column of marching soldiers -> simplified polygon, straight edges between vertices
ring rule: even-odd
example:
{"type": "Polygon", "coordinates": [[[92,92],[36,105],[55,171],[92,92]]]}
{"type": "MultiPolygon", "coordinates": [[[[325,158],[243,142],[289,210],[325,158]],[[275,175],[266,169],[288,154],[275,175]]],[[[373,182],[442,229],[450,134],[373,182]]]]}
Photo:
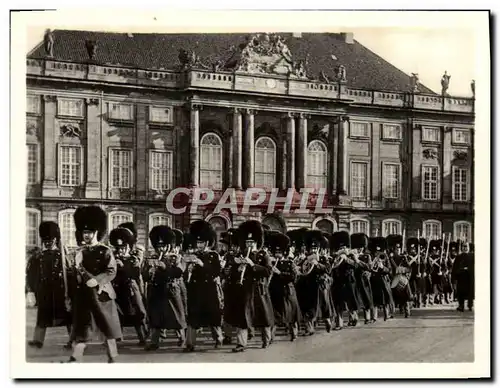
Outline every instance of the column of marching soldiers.
{"type": "Polygon", "coordinates": [[[41,222],[39,229],[43,247],[32,253],[27,266],[27,304],[37,306],[37,318],[33,340],[28,342],[29,346],[42,348],[47,327],[67,326],[69,338],[65,348],[72,351],[69,362],[81,361],[86,347],[96,329],[101,333],[107,350],[108,362],[114,362],[118,354],[117,341],[121,341],[123,327],[135,327],[139,343],[151,352],[159,348],[167,330],[175,331],[178,340],[177,345],[187,352],[196,351],[197,337],[203,328],[209,328],[216,348],[235,343],[234,352],[243,352],[256,330],[260,331],[263,349],[269,347],[275,338],[277,327],[283,327],[292,342],[301,334],[306,336],[313,335],[323,320],[326,331],[344,329],[344,316],[349,327],[358,325],[358,312],[363,314],[364,324],[374,324],[379,318],[379,309],[384,321],[393,318],[397,310],[408,319],[412,308],[458,300],[458,310],[463,312],[466,299],[470,311],[474,297],[474,258],[471,244],[421,238],[409,238],[405,241],[402,235],[369,238],[363,233],[351,234],[341,231],[330,234],[317,230],[297,229],[284,234],[266,229],[259,221],[249,220],[223,234],[221,239],[227,249],[220,255],[215,249],[217,236],[210,224],[201,220],[192,222],[187,233],[162,225],[153,227],[148,236],[155,253],[144,258],[144,250],[137,242],[137,232],[134,223],[124,223],[109,233],[109,246],[101,243],[106,233],[107,216],[99,206],[87,206],[76,209],[74,216],[78,249],[71,255],[62,243],[58,224],[48,221],[41,222]]]}

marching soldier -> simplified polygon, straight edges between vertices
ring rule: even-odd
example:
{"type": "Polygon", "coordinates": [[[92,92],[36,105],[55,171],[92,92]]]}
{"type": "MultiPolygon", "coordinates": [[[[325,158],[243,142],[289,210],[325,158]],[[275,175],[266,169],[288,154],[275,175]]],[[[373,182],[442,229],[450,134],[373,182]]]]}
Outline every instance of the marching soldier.
{"type": "MultiPolygon", "coordinates": [[[[142,268],[144,257],[145,249],[142,245],[137,243],[137,228],[133,222],[126,222],[117,226],[120,228],[124,228],[128,229],[132,232],[133,236],[133,240],[134,242],[130,252],[131,255],[138,258],[142,268]]],[[[142,272],[139,277],[138,284],[144,299],[145,295],[145,291],[144,282],[142,278],[142,272]]]]}
{"type": "Polygon", "coordinates": [[[271,328],[274,324],[274,314],[269,292],[269,279],[272,267],[270,257],[261,250],[263,243],[263,231],[260,221],[250,220],[241,224],[238,229],[238,235],[241,252],[245,254],[235,259],[235,265],[231,269],[231,273],[228,278],[227,293],[234,293],[234,297],[241,302],[231,310],[225,308],[225,316],[226,322],[237,329],[237,344],[232,352],[242,352],[246,349],[248,338],[248,329],[252,327],[261,328],[262,342],[262,348],[267,348],[271,341],[271,328]]]}
{"type": "Polygon", "coordinates": [[[449,275],[451,284],[452,292],[452,296],[451,300],[454,302],[458,301],[457,300],[457,296],[456,283],[453,278],[452,273],[455,262],[460,250],[460,242],[458,241],[456,242],[451,242],[450,245],[449,269],[449,275]]]}
{"type": "Polygon", "coordinates": [[[185,256],[185,259],[191,267],[191,272],[187,282],[188,301],[188,311],[187,318],[188,326],[186,346],[184,351],[191,352],[195,350],[197,329],[210,326],[215,343],[216,348],[222,345],[223,337],[221,326],[222,326],[222,311],[223,305],[221,284],[220,280],[221,268],[220,258],[217,252],[209,249],[217,244],[215,232],[209,223],[198,219],[191,224],[189,233],[197,242],[197,251],[196,256],[185,256]]]}
{"type": "Polygon", "coordinates": [[[429,265],[429,275],[431,283],[431,297],[430,304],[440,304],[442,301],[443,281],[442,266],[441,257],[442,240],[431,240],[429,244],[430,244],[429,265]]]}
{"type": "Polygon", "coordinates": [[[410,312],[412,296],[409,282],[409,278],[411,274],[411,268],[408,263],[406,255],[402,254],[403,239],[401,235],[390,235],[386,238],[389,251],[389,258],[393,272],[393,280],[391,286],[396,304],[399,305],[400,308],[404,313],[406,319],[410,316],[410,312]]]}
{"type": "MultiPolygon", "coordinates": [[[[224,297],[224,311],[230,311],[235,309],[237,305],[241,303],[241,299],[238,299],[234,293],[228,291],[232,288],[228,286],[232,282],[231,275],[233,268],[238,265],[235,262],[235,258],[239,256],[239,243],[237,233],[237,229],[231,227],[228,231],[222,234],[222,242],[227,245],[228,248],[223,260],[224,265],[223,268],[223,275],[222,286],[224,297]]],[[[233,327],[226,321],[226,312],[223,315],[223,330],[224,334],[223,345],[229,345],[232,343],[233,333],[233,327]]]]}
{"type": "MultiPolygon", "coordinates": [[[[182,231],[178,229],[172,229],[176,236],[175,241],[175,245],[172,251],[173,254],[176,254],[182,257],[180,253],[183,243],[184,235],[182,231]]],[[[187,290],[185,282],[184,276],[179,279],[179,284],[182,298],[184,305],[185,312],[187,313],[188,309],[187,300],[187,290]]],[[[181,268],[185,271],[184,265],[181,259],[181,268]]]]}
{"type": "Polygon", "coordinates": [[[300,302],[300,309],[305,320],[306,324],[305,335],[314,335],[314,325],[318,318],[322,317],[325,322],[327,332],[330,332],[332,327],[332,319],[335,314],[331,294],[331,287],[332,281],[329,274],[330,270],[330,266],[325,257],[320,261],[319,249],[329,244],[328,243],[320,230],[310,230],[305,234],[306,249],[310,254],[303,262],[301,266],[302,270],[301,274],[303,285],[301,291],[303,293],[300,302]]]}
{"type": "Polygon", "coordinates": [[[335,330],[341,330],[343,327],[343,314],[346,310],[349,315],[349,319],[348,326],[356,326],[358,321],[358,311],[364,307],[360,297],[356,281],[355,270],[357,266],[357,257],[351,254],[349,250],[351,242],[349,233],[345,231],[340,231],[332,234],[330,245],[334,254],[332,267],[333,284],[331,290],[336,312],[336,325],[335,330]]]}
{"type": "Polygon", "coordinates": [[[43,249],[35,251],[29,259],[26,272],[27,282],[28,300],[37,303],[37,316],[33,339],[27,343],[32,347],[42,348],[44,343],[47,328],[54,327],[66,326],[70,336],[71,332],[71,309],[70,294],[73,287],[74,275],[66,253],[66,249],[62,246],[59,226],[55,222],[45,221],[39,225],[39,235],[42,241],[43,249]]]}
{"type": "Polygon", "coordinates": [[[390,306],[393,302],[392,291],[390,285],[390,278],[391,268],[387,256],[385,252],[387,248],[387,243],[385,237],[374,237],[369,240],[370,250],[374,257],[371,265],[372,273],[370,278],[372,289],[374,307],[372,319],[376,321],[378,317],[378,308],[382,308],[385,321],[391,317],[390,306]]]}
{"type": "Polygon", "coordinates": [[[177,346],[182,346],[185,341],[186,317],[180,286],[180,279],[183,273],[179,261],[178,256],[168,254],[168,252],[175,243],[175,233],[167,225],[159,225],[152,228],[149,234],[149,238],[155,251],[152,257],[146,260],[143,269],[143,277],[147,285],[147,308],[151,333],[150,343],[145,350],[158,350],[162,330],[175,330],[178,340],[177,346]]]}
{"type": "Polygon", "coordinates": [[[468,309],[471,311],[473,307],[473,303],[475,294],[474,274],[474,253],[470,252],[469,245],[463,241],[462,243],[461,253],[457,257],[454,263],[454,267],[452,269],[452,275],[453,279],[457,284],[456,288],[457,290],[457,297],[459,305],[457,310],[463,312],[465,305],[465,300],[467,300],[468,309]]]}
{"type": "Polygon", "coordinates": [[[269,243],[271,252],[276,260],[272,275],[271,273],[270,290],[271,298],[274,311],[275,321],[272,331],[272,338],[274,338],[277,326],[284,326],[289,329],[291,341],[295,341],[298,335],[298,328],[301,321],[301,313],[294,284],[297,278],[298,272],[296,267],[293,262],[293,257],[287,257],[290,241],[288,236],[279,232],[271,233],[269,243]]]}
{"type": "Polygon", "coordinates": [[[129,229],[120,227],[111,231],[109,237],[109,241],[115,250],[115,258],[117,265],[117,273],[113,283],[114,288],[116,292],[116,302],[120,310],[120,319],[122,327],[134,327],[138,336],[139,344],[144,346],[147,333],[147,327],[146,323],[147,313],[144,304],[144,299],[139,286],[140,282],[141,263],[140,258],[133,254],[134,237],[132,233],[129,229]]]}
{"type": "Polygon", "coordinates": [[[118,355],[116,341],[122,337],[119,315],[115,301],[116,295],[111,282],[116,278],[117,264],[114,255],[110,248],[100,242],[105,235],[107,220],[106,213],[98,206],[79,207],[74,214],[74,218],[76,230],[83,238],[84,244],[77,252],[75,258],[75,267],[77,279],[77,285],[73,301],[73,333],[76,343],[69,362],[81,361],[86,345],[90,337],[93,322],[106,339],[108,362],[113,362],[118,355]]]}
{"type": "Polygon", "coordinates": [[[364,308],[364,313],[365,325],[374,322],[374,309],[373,296],[370,279],[371,275],[371,258],[370,254],[366,252],[369,240],[367,234],[362,233],[351,234],[351,248],[353,249],[353,253],[358,255],[359,262],[355,271],[356,281],[364,308]]]}
{"type": "Polygon", "coordinates": [[[420,308],[422,301],[422,295],[420,291],[421,269],[422,260],[421,255],[419,255],[419,238],[408,238],[406,244],[406,249],[408,256],[408,264],[411,269],[410,280],[410,287],[414,300],[413,300],[415,308],[420,308]]]}
{"type": "Polygon", "coordinates": [[[443,291],[444,301],[447,305],[452,302],[454,297],[453,292],[453,283],[451,277],[451,273],[453,266],[455,260],[458,253],[458,242],[449,242],[449,251],[447,256],[443,261],[442,269],[443,275],[443,291]]]}

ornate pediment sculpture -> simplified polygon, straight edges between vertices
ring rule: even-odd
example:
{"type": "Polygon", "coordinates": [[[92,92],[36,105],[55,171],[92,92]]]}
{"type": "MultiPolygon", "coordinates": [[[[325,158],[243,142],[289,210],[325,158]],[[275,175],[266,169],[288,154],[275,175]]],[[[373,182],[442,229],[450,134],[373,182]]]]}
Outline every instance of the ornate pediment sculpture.
{"type": "Polygon", "coordinates": [[[466,161],[468,157],[468,154],[466,150],[458,150],[454,151],[454,158],[458,160],[466,161]]]}
{"type": "Polygon", "coordinates": [[[423,154],[426,159],[436,159],[437,157],[437,152],[435,149],[429,148],[423,150],[423,154]]]}
{"type": "Polygon", "coordinates": [[[79,126],[75,124],[69,123],[67,123],[60,126],[61,136],[68,137],[81,137],[81,130],[79,126]]]}

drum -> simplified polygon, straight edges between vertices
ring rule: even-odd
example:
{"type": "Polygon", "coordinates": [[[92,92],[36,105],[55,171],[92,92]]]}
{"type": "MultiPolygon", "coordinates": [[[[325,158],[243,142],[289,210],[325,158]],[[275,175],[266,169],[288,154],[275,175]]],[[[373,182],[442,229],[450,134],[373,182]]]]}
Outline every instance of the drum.
{"type": "Polygon", "coordinates": [[[405,276],[401,274],[397,274],[394,278],[391,284],[391,289],[393,289],[396,291],[401,291],[405,289],[408,285],[409,283],[409,279],[405,276]]]}

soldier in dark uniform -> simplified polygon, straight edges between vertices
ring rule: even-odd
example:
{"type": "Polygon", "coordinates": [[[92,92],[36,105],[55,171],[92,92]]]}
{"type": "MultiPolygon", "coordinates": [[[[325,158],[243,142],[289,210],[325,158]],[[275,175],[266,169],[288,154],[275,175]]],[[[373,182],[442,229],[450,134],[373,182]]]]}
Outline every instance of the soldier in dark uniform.
{"type": "Polygon", "coordinates": [[[140,258],[132,254],[132,250],[134,243],[134,237],[131,231],[126,228],[116,228],[110,232],[109,239],[110,244],[115,248],[114,252],[117,265],[117,273],[115,278],[112,283],[116,293],[116,302],[120,310],[120,319],[122,327],[134,327],[137,333],[140,345],[145,345],[145,341],[147,334],[147,326],[146,322],[147,314],[144,304],[144,298],[139,287],[140,281],[141,263],[140,258]]]}
{"type": "MultiPolygon", "coordinates": [[[[184,234],[181,230],[177,229],[172,229],[176,236],[175,241],[175,245],[172,251],[172,253],[176,254],[182,257],[180,252],[183,245],[184,234]]],[[[187,313],[188,309],[187,300],[187,290],[185,282],[184,276],[179,279],[179,284],[184,305],[185,312],[187,313]]],[[[181,267],[185,272],[186,270],[185,266],[181,259],[181,267]]]]}
{"type": "Polygon", "coordinates": [[[241,256],[235,259],[235,264],[232,268],[227,283],[226,293],[234,293],[234,297],[241,301],[230,310],[226,307],[224,312],[226,322],[237,329],[237,345],[232,352],[241,352],[246,349],[248,338],[248,328],[253,327],[261,329],[262,339],[262,347],[267,348],[271,342],[271,328],[274,324],[274,315],[269,290],[269,279],[272,269],[270,257],[262,251],[264,233],[260,222],[252,219],[241,224],[238,229],[238,236],[240,244],[241,256]]]}
{"type": "Polygon", "coordinates": [[[457,256],[452,269],[452,278],[455,283],[456,281],[457,297],[459,305],[457,310],[463,312],[465,307],[465,300],[467,300],[468,309],[471,311],[473,307],[473,303],[475,295],[474,270],[474,253],[469,251],[469,246],[466,242],[462,243],[461,253],[457,256]]]}
{"type": "Polygon", "coordinates": [[[65,248],[61,243],[60,229],[56,223],[49,221],[44,221],[39,226],[39,235],[42,241],[43,249],[35,251],[29,259],[26,272],[28,298],[37,301],[37,317],[33,340],[28,342],[29,346],[39,348],[43,347],[46,331],[50,327],[66,326],[70,336],[71,331],[71,308],[70,295],[74,281],[74,273],[65,248]]]}
{"type": "Polygon", "coordinates": [[[442,265],[443,281],[443,291],[444,303],[447,304],[451,303],[453,300],[453,284],[451,278],[451,272],[454,260],[455,260],[458,253],[458,242],[450,242],[446,257],[444,257],[442,265]]]}
{"type": "Polygon", "coordinates": [[[182,277],[183,271],[180,265],[180,261],[177,256],[167,253],[175,243],[176,236],[172,229],[165,225],[159,225],[152,228],[149,234],[150,240],[155,252],[151,257],[145,260],[143,268],[143,277],[146,283],[147,291],[147,308],[151,333],[151,342],[146,348],[146,350],[158,350],[162,330],[175,330],[178,340],[177,346],[182,346],[185,342],[186,316],[181,292],[179,279],[182,277]]]}
{"type": "Polygon", "coordinates": [[[332,327],[332,319],[335,314],[331,294],[331,287],[330,266],[323,257],[320,263],[319,249],[325,245],[325,239],[321,231],[317,230],[308,230],[305,236],[306,250],[309,254],[301,265],[302,271],[300,275],[302,283],[302,296],[299,301],[302,314],[306,324],[305,335],[314,335],[314,323],[320,318],[324,320],[327,332],[330,332],[332,327]]]}
{"type": "Polygon", "coordinates": [[[115,300],[116,296],[112,283],[116,276],[117,270],[117,264],[113,253],[109,247],[99,242],[104,236],[106,231],[107,217],[105,212],[98,206],[79,207],[74,213],[75,229],[80,233],[85,243],[77,252],[75,258],[75,265],[77,280],[77,286],[73,300],[73,330],[76,343],[69,362],[81,361],[86,345],[90,337],[93,322],[106,339],[108,362],[113,362],[118,354],[115,340],[121,339],[122,334],[117,307],[115,300]]]}
{"type": "Polygon", "coordinates": [[[293,258],[287,256],[289,248],[290,240],[288,236],[279,232],[275,232],[270,235],[270,251],[276,261],[273,271],[271,275],[270,288],[271,300],[273,305],[275,320],[275,324],[272,330],[272,338],[274,338],[277,326],[284,326],[289,329],[291,335],[290,340],[295,341],[298,334],[298,328],[302,318],[295,288],[295,283],[298,273],[297,268],[293,262],[293,258]]]}
{"type": "Polygon", "coordinates": [[[356,281],[361,299],[363,304],[365,324],[373,323],[374,309],[373,295],[370,281],[372,261],[371,256],[367,251],[369,239],[367,235],[363,233],[356,233],[351,235],[351,248],[353,252],[358,254],[359,262],[355,271],[356,281]]]}
{"type": "Polygon", "coordinates": [[[195,350],[197,330],[204,327],[210,327],[216,348],[222,345],[223,336],[221,327],[222,325],[222,311],[223,305],[221,283],[220,279],[221,271],[221,267],[220,258],[217,252],[209,249],[217,245],[216,235],[212,227],[208,222],[202,220],[198,220],[191,223],[189,233],[197,242],[197,249],[196,256],[185,257],[192,266],[192,271],[189,282],[187,283],[188,299],[188,313],[187,317],[188,327],[188,332],[185,351],[190,352],[195,350]]]}
{"type": "Polygon", "coordinates": [[[390,280],[391,268],[386,253],[387,245],[385,237],[375,237],[370,239],[369,243],[370,251],[373,256],[371,267],[372,274],[370,278],[372,289],[374,308],[372,318],[373,322],[378,319],[378,308],[382,308],[384,318],[384,322],[391,317],[390,312],[390,306],[393,302],[392,291],[390,285],[390,280]]]}
{"type": "Polygon", "coordinates": [[[412,237],[407,239],[406,244],[406,249],[407,253],[408,263],[411,269],[410,280],[410,287],[413,297],[413,303],[416,308],[420,308],[422,301],[422,296],[420,292],[421,268],[421,258],[419,254],[419,239],[412,237]]]}
{"type": "Polygon", "coordinates": [[[349,315],[349,319],[348,326],[356,326],[358,321],[358,311],[364,307],[359,292],[356,281],[355,271],[358,266],[358,261],[357,256],[350,253],[350,236],[348,232],[344,231],[340,231],[332,234],[330,245],[334,254],[333,259],[332,270],[333,284],[331,290],[336,312],[336,325],[335,330],[341,330],[343,327],[343,314],[346,310],[349,315]]]}
{"type": "Polygon", "coordinates": [[[458,241],[454,241],[450,243],[450,251],[448,267],[449,269],[449,277],[451,285],[452,293],[451,301],[456,302],[457,300],[456,283],[453,279],[452,274],[453,267],[460,250],[460,242],[458,241]]]}
{"type": "Polygon", "coordinates": [[[400,311],[404,312],[405,318],[410,316],[412,296],[409,280],[411,273],[411,268],[409,264],[406,255],[402,253],[403,239],[401,235],[390,235],[386,238],[389,251],[389,259],[392,267],[393,275],[393,294],[396,305],[400,306],[400,311]],[[400,277],[401,281],[394,286],[394,278],[400,277]]]}

